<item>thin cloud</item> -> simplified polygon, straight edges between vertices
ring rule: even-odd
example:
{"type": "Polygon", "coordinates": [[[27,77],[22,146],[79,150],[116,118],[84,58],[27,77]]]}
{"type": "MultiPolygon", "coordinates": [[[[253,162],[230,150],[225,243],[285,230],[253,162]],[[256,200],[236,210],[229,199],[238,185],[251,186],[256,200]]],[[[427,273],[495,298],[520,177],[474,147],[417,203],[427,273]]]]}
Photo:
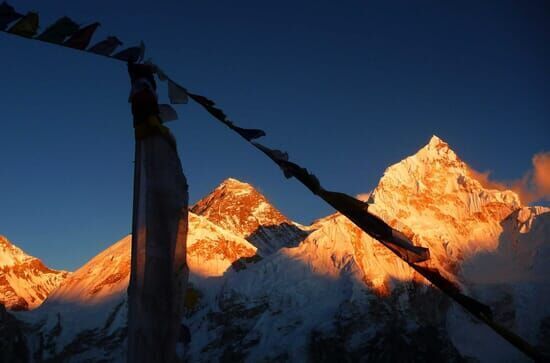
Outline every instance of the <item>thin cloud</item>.
{"type": "Polygon", "coordinates": [[[479,172],[470,168],[469,171],[472,177],[479,181],[485,188],[501,190],[511,190],[518,194],[522,203],[526,205],[539,201],[550,201],[550,152],[542,152],[533,156],[532,160],[533,168],[526,173],[522,178],[511,181],[498,181],[490,179],[490,172],[479,172]]]}

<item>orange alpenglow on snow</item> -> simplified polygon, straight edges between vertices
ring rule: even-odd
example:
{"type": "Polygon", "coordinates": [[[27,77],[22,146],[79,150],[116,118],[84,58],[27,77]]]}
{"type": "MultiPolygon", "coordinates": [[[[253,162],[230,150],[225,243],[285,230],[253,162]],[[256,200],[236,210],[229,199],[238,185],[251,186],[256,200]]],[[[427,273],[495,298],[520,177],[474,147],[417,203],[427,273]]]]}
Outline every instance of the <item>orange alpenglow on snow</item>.
{"type": "Polygon", "coordinates": [[[23,251],[14,245],[5,237],[0,235],[0,303],[8,309],[15,310],[25,310],[37,308],[48,296],[48,295],[62,283],[69,273],[65,271],[59,271],[48,268],[37,258],[28,255],[23,251]]]}
{"type": "MultiPolygon", "coordinates": [[[[185,351],[190,360],[220,360],[225,351],[238,352],[252,360],[262,360],[293,353],[292,359],[303,361],[309,358],[311,339],[324,326],[323,342],[344,344],[347,350],[375,360],[381,344],[393,353],[391,346],[384,345],[389,335],[403,340],[403,350],[433,347],[457,357],[469,356],[484,361],[522,360],[525,356],[453,304],[402,261],[340,214],[336,213],[303,226],[288,219],[251,185],[230,178],[195,205],[189,214],[188,261],[191,283],[185,322],[193,336],[185,351]],[[275,243],[288,223],[299,229],[301,238],[288,245],[275,243]],[[390,323],[400,321],[408,328],[395,330],[390,323]],[[436,325],[436,336],[421,329],[436,325]],[[331,328],[337,326],[348,332],[344,336],[331,328]],[[257,230],[264,230],[263,239],[255,240],[257,230]]],[[[470,174],[468,167],[443,140],[435,137],[415,154],[387,168],[370,197],[370,211],[380,216],[393,227],[406,233],[416,244],[430,249],[431,255],[428,266],[435,267],[449,280],[460,285],[484,302],[503,310],[518,334],[529,337],[531,344],[545,344],[538,328],[550,313],[550,273],[547,262],[550,249],[550,208],[522,206],[518,195],[512,191],[486,188],[470,174]]],[[[53,343],[59,355],[68,347],[83,347],[72,351],[72,360],[84,360],[91,346],[102,359],[120,360],[124,355],[123,344],[103,346],[93,342],[124,339],[125,301],[129,267],[130,238],[126,237],[72,274],[35,313],[35,320],[47,319],[40,332],[51,336],[59,323],[63,329],[53,343]],[[78,337],[84,331],[93,338],[83,343],[78,337]]],[[[287,239],[298,238],[298,233],[287,239]]]]}

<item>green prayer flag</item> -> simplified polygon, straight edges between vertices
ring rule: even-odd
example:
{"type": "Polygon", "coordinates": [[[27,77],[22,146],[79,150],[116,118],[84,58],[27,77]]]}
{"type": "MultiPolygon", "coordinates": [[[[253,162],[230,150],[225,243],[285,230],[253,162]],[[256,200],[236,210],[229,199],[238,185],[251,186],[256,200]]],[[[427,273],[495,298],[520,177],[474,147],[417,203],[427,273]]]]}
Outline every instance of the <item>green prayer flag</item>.
{"type": "Polygon", "coordinates": [[[9,32],[18,35],[31,38],[36,35],[38,29],[39,23],[39,18],[38,13],[34,12],[29,12],[22,18],[13,25],[9,30],[9,32]]]}

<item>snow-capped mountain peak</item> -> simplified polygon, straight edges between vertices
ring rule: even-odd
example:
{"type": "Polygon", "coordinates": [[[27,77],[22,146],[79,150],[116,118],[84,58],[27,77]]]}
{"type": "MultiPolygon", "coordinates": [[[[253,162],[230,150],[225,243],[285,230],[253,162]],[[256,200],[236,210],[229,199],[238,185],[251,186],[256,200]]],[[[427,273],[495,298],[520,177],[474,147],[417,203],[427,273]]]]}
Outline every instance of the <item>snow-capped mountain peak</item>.
{"type": "Polygon", "coordinates": [[[27,255],[19,248],[9,242],[6,237],[0,235],[0,268],[3,268],[21,263],[25,260],[32,258],[27,255]]]}
{"type": "Polygon", "coordinates": [[[251,185],[231,178],[224,181],[212,192],[207,196],[196,203],[191,209],[192,212],[205,217],[214,223],[239,235],[246,238],[256,231],[259,226],[264,225],[278,225],[285,222],[289,222],[287,218],[268,202],[268,200],[251,185]]]}
{"type": "Polygon", "coordinates": [[[12,310],[22,310],[33,309],[40,305],[53,289],[54,289],[65,279],[68,274],[66,271],[59,271],[53,270],[45,266],[41,260],[27,254],[19,248],[14,245],[4,236],[0,236],[0,303],[12,310]]]}
{"type": "Polygon", "coordinates": [[[474,177],[468,165],[458,157],[448,144],[434,135],[427,145],[414,154],[387,168],[378,185],[370,197],[371,211],[380,216],[397,229],[411,236],[419,244],[430,248],[434,263],[446,264],[448,269],[452,268],[447,261],[455,261],[473,254],[480,250],[493,250],[497,247],[498,235],[503,231],[500,223],[505,217],[521,206],[518,195],[510,190],[503,191],[486,189],[474,177]]]}
{"type": "MultiPolygon", "coordinates": [[[[322,218],[309,227],[302,227],[292,222],[269,203],[265,197],[249,184],[230,178],[194,206],[189,216],[187,259],[190,270],[185,322],[192,338],[184,348],[187,361],[467,361],[524,361],[524,356],[466,313],[378,242],[374,240],[339,213],[322,218]]],[[[516,193],[485,188],[446,142],[434,135],[418,152],[388,167],[370,198],[369,209],[416,242],[430,249],[431,259],[426,263],[462,287],[466,293],[491,307],[497,320],[541,349],[550,350],[550,285],[547,277],[550,252],[550,208],[522,207],[516,193]]],[[[65,359],[70,362],[124,360],[125,292],[128,281],[130,242],[128,237],[99,255],[75,273],[38,310],[20,315],[38,326],[37,337],[43,337],[46,344],[35,349],[36,356],[53,361],[65,359]],[[104,297],[92,305],[80,304],[78,300],[88,303],[95,297],[104,297]]]]}
{"type": "Polygon", "coordinates": [[[227,190],[232,190],[235,195],[242,195],[255,192],[255,188],[250,184],[231,177],[226,179],[221,183],[219,187],[225,188],[227,190]]]}
{"type": "Polygon", "coordinates": [[[451,161],[457,161],[458,158],[455,152],[450,148],[448,143],[447,143],[437,136],[433,135],[427,145],[426,145],[419,151],[424,153],[428,156],[434,159],[439,158],[443,158],[447,159],[451,161]]]}
{"type": "Polygon", "coordinates": [[[230,177],[222,182],[215,190],[192,206],[191,211],[206,218],[215,224],[248,240],[258,248],[259,254],[266,255],[274,252],[282,247],[294,246],[305,237],[305,232],[295,223],[290,220],[269,202],[266,197],[249,184],[230,177]]]}

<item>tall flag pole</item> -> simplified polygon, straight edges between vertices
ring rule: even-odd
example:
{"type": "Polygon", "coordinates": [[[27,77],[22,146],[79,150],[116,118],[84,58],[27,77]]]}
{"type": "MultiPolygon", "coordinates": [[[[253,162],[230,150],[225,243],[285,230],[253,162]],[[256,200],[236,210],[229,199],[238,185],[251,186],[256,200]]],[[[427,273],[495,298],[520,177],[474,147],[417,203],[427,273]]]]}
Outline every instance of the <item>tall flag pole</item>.
{"type": "Polygon", "coordinates": [[[177,83],[152,62],[143,63],[145,47],[143,43],[114,53],[122,43],[118,38],[111,36],[89,47],[92,37],[99,26],[97,22],[81,27],[65,16],[37,36],[40,18],[36,12],[19,13],[4,1],[0,6],[0,32],[49,43],[128,63],[128,68],[132,84],[131,97],[136,141],[135,160],[132,253],[132,270],[129,289],[128,342],[128,362],[172,362],[176,360],[175,348],[185,329],[179,325],[181,321],[181,305],[188,278],[188,269],[185,263],[187,226],[187,185],[176,150],[175,141],[169,130],[161,123],[177,119],[177,112],[168,104],[157,104],[155,75],[167,85],[170,104],[187,104],[189,97],[215,118],[262,152],[280,167],[287,178],[294,177],[312,192],[349,219],[362,230],[387,248],[445,294],[534,361],[548,360],[528,342],[494,320],[490,307],[464,294],[458,285],[441,275],[439,271],[426,265],[430,257],[428,249],[414,244],[406,235],[394,229],[381,219],[368,211],[369,205],[346,194],[325,190],[317,178],[306,169],[290,161],[286,152],[267,147],[253,140],[266,135],[263,130],[240,128],[214,102],[206,97],[188,92],[186,88],[177,83]]]}

